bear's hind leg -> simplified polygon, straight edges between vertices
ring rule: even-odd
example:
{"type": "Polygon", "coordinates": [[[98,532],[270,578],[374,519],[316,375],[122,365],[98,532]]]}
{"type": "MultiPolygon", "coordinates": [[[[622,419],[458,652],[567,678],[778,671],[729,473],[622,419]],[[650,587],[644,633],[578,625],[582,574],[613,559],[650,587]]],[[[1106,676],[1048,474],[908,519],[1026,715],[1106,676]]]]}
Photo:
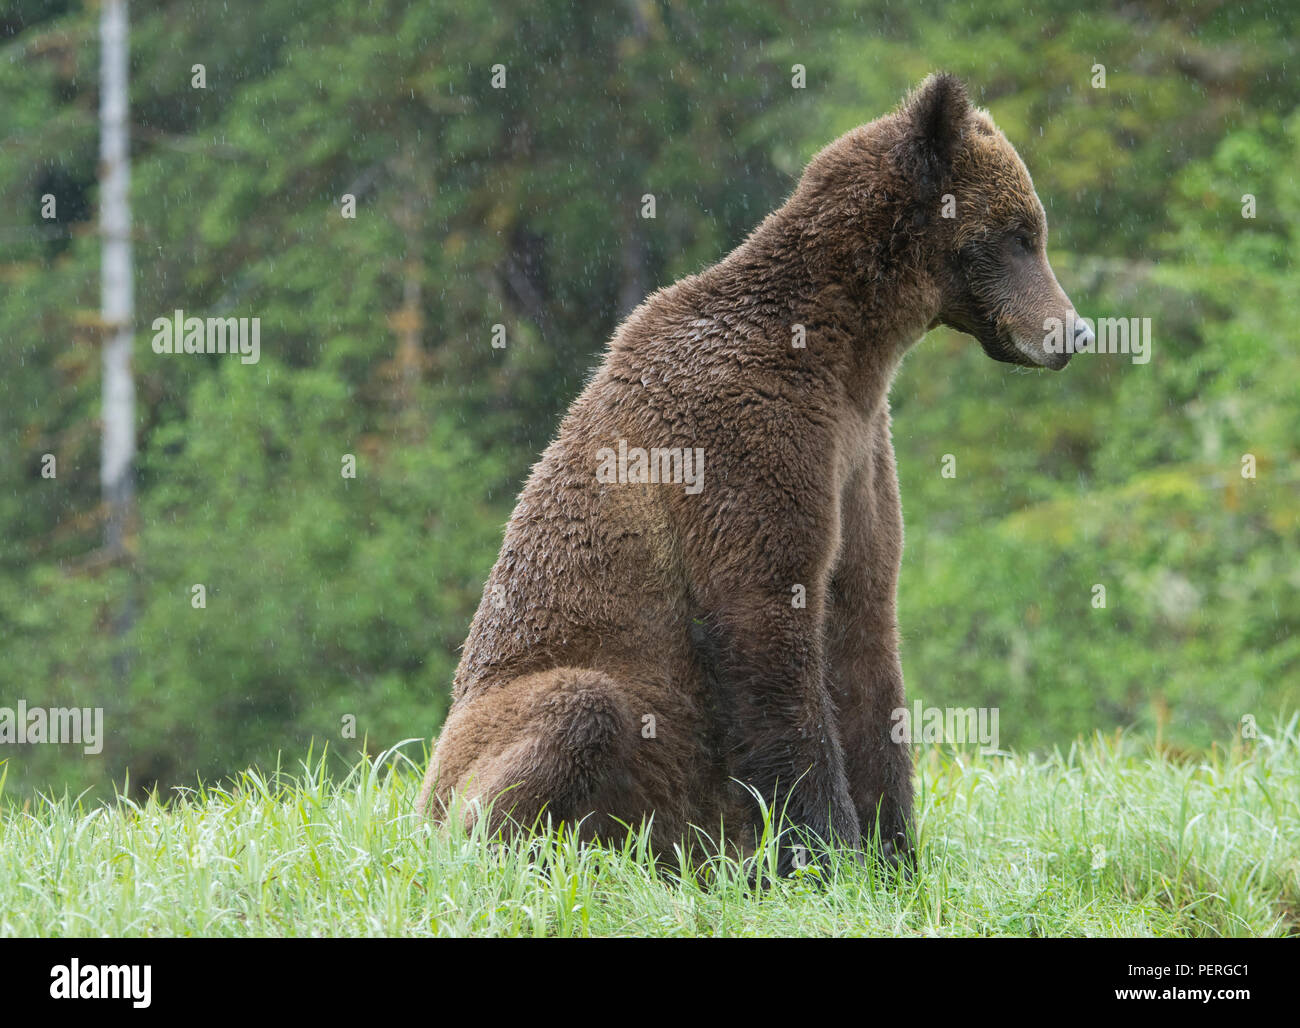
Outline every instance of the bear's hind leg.
{"type": "Polygon", "coordinates": [[[620,820],[634,826],[647,811],[635,776],[633,742],[638,733],[625,692],[608,674],[594,669],[559,668],[501,684],[451,711],[426,780],[422,806],[431,795],[435,808],[456,793],[491,807],[491,830],[527,830],[549,819],[554,824],[580,825],[583,839],[624,835],[620,820]]]}

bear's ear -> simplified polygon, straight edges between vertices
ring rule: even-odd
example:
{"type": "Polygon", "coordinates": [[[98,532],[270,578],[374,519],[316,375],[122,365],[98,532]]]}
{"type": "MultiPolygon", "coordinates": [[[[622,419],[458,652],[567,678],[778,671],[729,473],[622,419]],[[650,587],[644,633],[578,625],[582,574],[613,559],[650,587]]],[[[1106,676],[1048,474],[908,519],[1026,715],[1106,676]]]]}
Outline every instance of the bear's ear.
{"type": "Polygon", "coordinates": [[[905,101],[902,112],[906,125],[906,134],[900,156],[906,172],[917,177],[916,185],[924,189],[935,189],[946,176],[960,143],[972,107],[964,85],[954,74],[941,72],[930,75],[905,101]]]}

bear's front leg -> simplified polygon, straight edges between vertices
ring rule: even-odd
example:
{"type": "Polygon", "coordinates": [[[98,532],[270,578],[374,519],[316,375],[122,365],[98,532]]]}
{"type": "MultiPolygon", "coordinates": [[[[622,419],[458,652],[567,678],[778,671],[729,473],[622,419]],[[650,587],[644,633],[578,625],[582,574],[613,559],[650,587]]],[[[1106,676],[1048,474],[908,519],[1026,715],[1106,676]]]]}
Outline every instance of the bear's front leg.
{"type": "MultiPolygon", "coordinates": [[[[845,758],[833,702],[825,677],[824,637],[826,612],[824,570],[830,562],[803,538],[798,544],[788,537],[778,542],[754,532],[744,545],[757,551],[746,555],[740,548],[703,590],[705,616],[693,636],[714,695],[712,706],[719,721],[722,762],[729,777],[760,796],[774,815],[794,830],[781,836],[779,874],[801,865],[808,839],[799,837],[800,832],[826,843],[857,847],[862,830],[846,776],[845,758]]],[[[752,795],[740,798],[756,818],[752,795]]],[[[816,547],[831,547],[833,540],[823,537],[816,547]]]]}
{"type": "Polygon", "coordinates": [[[873,426],[871,454],[846,493],[842,524],[842,546],[831,582],[827,640],[828,679],[838,712],[850,789],[862,828],[864,848],[874,848],[878,835],[881,854],[892,863],[913,864],[913,797],[911,747],[894,735],[905,702],[896,613],[896,589],[902,546],[903,525],[887,409],[881,411],[873,426]]]}
{"type": "Polygon", "coordinates": [[[774,822],[782,818],[788,830],[781,838],[778,873],[784,875],[802,863],[808,841],[856,847],[862,832],[846,775],[845,757],[831,697],[825,681],[819,616],[823,605],[819,596],[809,596],[807,608],[790,608],[788,597],[779,594],[747,603],[737,598],[714,623],[723,626],[722,715],[728,729],[725,736],[730,753],[730,775],[749,790],[757,791],[772,812],[774,822]]]}

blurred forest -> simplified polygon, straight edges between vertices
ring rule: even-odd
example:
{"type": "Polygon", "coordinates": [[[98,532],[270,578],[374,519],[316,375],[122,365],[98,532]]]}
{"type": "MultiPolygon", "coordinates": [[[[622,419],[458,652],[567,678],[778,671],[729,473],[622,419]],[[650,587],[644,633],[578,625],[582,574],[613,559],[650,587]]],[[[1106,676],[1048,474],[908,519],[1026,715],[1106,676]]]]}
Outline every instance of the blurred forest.
{"type": "Polygon", "coordinates": [[[0,7],[0,440],[0,704],[103,706],[107,741],[98,757],[73,746],[5,746],[7,791],[189,784],[328,747],[348,755],[434,732],[446,709],[452,671],[517,490],[623,314],[647,293],[720,258],[789,193],[806,158],[841,132],[885,113],[931,69],[958,72],[1024,157],[1049,215],[1049,255],[1064,287],[1084,315],[1152,318],[1152,360],[1086,355],[1057,375],[994,364],[971,339],[940,329],[910,353],[892,393],[908,540],[899,600],[909,701],[1001,708],[1001,744],[1030,749],[1130,724],[1187,749],[1230,740],[1247,714],[1263,728],[1300,706],[1300,296],[1293,254],[1300,220],[1300,5],[1142,0],[1087,11],[1071,0],[856,3],[626,1],[622,3],[298,0],[222,3],[133,1],[130,72],[138,510],[124,559],[105,554],[100,481],[99,6],[93,2],[19,0],[0,7]],[[150,322],[180,308],[188,314],[261,317],[261,362],[152,353],[150,322]],[[640,218],[643,194],[656,196],[657,218],[640,218]],[[340,475],[343,454],[356,455],[356,479],[340,475]],[[57,218],[42,218],[43,195],[57,196],[57,218]],[[206,609],[191,606],[193,584],[206,585],[206,609]],[[340,215],[346,193],[357,197],[355,220],[340,215]],[[956,456],[957,477],[940,475],[944,454],[956,456]],[[57,478],[42,477],[44,454],[56,456],[57,478]]]}

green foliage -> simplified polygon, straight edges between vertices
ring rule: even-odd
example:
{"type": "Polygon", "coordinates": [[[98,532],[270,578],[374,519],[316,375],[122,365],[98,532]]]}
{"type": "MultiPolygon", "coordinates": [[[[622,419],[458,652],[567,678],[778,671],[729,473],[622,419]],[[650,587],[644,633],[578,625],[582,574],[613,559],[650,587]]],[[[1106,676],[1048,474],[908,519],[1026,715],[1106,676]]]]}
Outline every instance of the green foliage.
{"type": "Polygon", "coordinates": [[[1300,360],[1293,327],[1300,315],[1291,254],[1297,211],[1294,176],[1299,118],[1274,128],[1227,136],[1205,162],[1187,166],[1174,181],[1177,228],[1150,242],[1145,259],[1129,259],[1111,272],[1103,261],[1061,260],[1057,268],[1082,310],[1152,318],[1152,358],[1142,365],[1122,356],[1079,358],[1062,376],[1005,374],[963,343],[945,341],[943,381],[935,381],[935,341],[924,343],[898,378],[895,420],[905,509],[910,525],[901,612],[910,689],[940,705],[1001,704],[1003,736],[1020,745],[1043,744],[1105,724],[1140,724],[1196,746],[1227,737],[1243,716],[1263,717],[1300,706],[1300,360]],[[1256,221],[1242,219],[1241,194],[1256,191],[1263,205],[1256,221]],[[940,478],[941,454],[958,456],[958,478],[940,478]],[[1092,586],[1106,585],[1106,609],[1094,609],[1092,586]],[[1243,477],[1245,455],[1255,457],[1256,478],[1243,477]]]}
{"type": "Polygon", "coordinates": [[[1300,219],[1297,12],[1284,6],[1138,3],[1099,12],[1061,1],[898,5],[644,2],[631,5],[272,2],[229,11],[220,5],[132,3],[132,190],[136,265],[139,519],[127,565],[104,561],[98,489],[97,5],[20,3],[0,24],[0,336],[9,359],[0,393],[0,640],[7,666],[0,704],[104,706],[108,743],[99,758],[52,746],[8,749],[8,791],[188,783],[340,735],[346,715],[372,750],[434,730],[447,704],[450,675],[517,488],[621,316],[647,293],[720,257],[788,193],[804,159],[836,134],[886,111],[930,69],[961,73],[1025,157],[1050,217],[1052,262],[1083,313],[1152,318],[1153,359],[1079,358],[1061,375],[1011,373],[954,333],[937,332],[909,357],[892,393],[908,538],[900,599],[910,694],[933,704],[1000,707],[1003,742],[1031,748],[1134,722],[1192,748],[1230,737],[1240,718],[1300,707],[1300,301],[1293,256],[1300,219]],[[262,361],[154,355],[150,323],[173,312],[261,318],[262,361]],[[207,90],[189,88],[194,62],[206,64],[207,90]],[[58,219],[39,217],[44,193],[58,196],[58,219]],[[656,219],[637,217],[644,193],[656,197],[656,219]],[[939,476],[944,453],[957,457],[957,478],[939,476]],[[792,65],[805,65],[807,89],[791,89],[792,65]],[[45,453],[57,457],[58,478],[40,476],[45,453]],[[505,66],[508,89],[490,88],[494,65],[505,66]],[[357,197],[356,220],[341,216],[343,194],[357,197]],[[1243,454],[1257,458],[1257,478],[1241,477],[1243,454]],[[1092,89],[1093,64],[1106,65],[1106,88],[1092,89]],[[357,478],[340,475],[344,454],[357,457],[357,478]],[[1092,607],[1093,585],[1106,585],[1107,607],[1092,607]]]}

